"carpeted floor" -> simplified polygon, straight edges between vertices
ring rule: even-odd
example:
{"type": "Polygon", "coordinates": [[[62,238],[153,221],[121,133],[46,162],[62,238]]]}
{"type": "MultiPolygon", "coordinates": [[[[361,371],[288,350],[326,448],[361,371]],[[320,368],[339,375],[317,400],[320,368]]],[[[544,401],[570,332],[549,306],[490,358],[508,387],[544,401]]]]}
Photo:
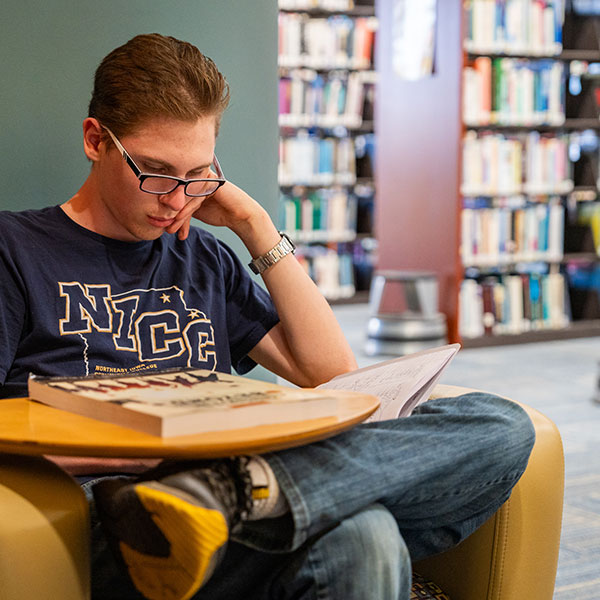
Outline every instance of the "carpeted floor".
{"type": "MultiPolygon", "coordinates": [[[[556,423],[563,438],[566,466],[566,488],[560,553],[554,600],[600,600],[600,405],[592,401],[596,394],[597,379],[600,375],[600,337],[561,341],[461,350],[441,378],[441,383],[477,388],[507,396],[528,404],[544,413],[556,423]]],[[[354,350],[361,367],[390,357],[367,357],[363,352],[368,306],[362,305],[337,305],[334,310],[354,350]]]]}

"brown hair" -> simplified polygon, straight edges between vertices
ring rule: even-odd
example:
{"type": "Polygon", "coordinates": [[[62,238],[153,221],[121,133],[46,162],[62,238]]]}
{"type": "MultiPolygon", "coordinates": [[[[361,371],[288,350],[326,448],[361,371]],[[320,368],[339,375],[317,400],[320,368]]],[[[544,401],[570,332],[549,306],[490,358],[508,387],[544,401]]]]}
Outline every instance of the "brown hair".
{"type": "Polygon", "coordinates": [[[89,106],[88,115],[97,119],[118,136],[127,135],[147,120],[158,117],[167,117],[185,121],[194,121],[203,116],[217,116],[217,130],[221,117],[229,101],[229,87],[224,77],[218,70],[214,62],[203,54],[192,44],[154,33],[139,35],[114,50],[103,59],[96,71],[92,96],[89,106]]]}

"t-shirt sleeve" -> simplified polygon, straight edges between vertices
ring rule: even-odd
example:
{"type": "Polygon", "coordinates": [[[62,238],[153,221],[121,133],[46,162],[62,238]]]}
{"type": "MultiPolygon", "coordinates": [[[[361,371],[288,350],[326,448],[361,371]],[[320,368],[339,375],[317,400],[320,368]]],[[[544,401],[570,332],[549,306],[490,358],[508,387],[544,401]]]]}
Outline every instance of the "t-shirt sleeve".
{"type": "Polygon", "coordinates": [[[9,372],[15,357],[25,320],[25,300],[18,270],[4,244],[0,244],[0,346],[1,350],[0,355],[0,398],[11,396],[11,391],[5,384],[9,372]]]}
{"type": "Polygon", "coordinates": [[[227,295],[227,324],[232,364],[238,374],[245,374],[257,365],[251,358],[247,355],[268,332],[273,327],[280,321],[268,292],[253,280],[236,255],[225,243],[219,242],[221,249],[221,257],[227,295]]]}

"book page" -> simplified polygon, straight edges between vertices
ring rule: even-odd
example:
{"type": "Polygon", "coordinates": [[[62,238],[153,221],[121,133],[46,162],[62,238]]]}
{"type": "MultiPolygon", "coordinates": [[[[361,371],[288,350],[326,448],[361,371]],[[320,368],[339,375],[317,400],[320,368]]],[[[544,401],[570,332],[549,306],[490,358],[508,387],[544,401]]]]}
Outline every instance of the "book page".
{"type": "Polygon", "coordinates": [[[428,399],[430,392],[446,367],[459,350],[461,344],[452,344],[423,351],[387,361],[341,375],[316,388],[347,390],[371,394],[377,396],[381,402],[380,406],[366,422],[397,418],[409,415],[417,405],[428,399]]]}

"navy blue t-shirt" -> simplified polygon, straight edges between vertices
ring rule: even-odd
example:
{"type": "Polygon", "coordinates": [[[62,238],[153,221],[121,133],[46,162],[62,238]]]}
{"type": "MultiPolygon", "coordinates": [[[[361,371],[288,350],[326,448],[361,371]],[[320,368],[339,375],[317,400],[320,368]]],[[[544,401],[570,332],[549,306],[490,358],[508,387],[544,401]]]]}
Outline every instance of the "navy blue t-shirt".
{"type": "Polygon", "coordinates": [[[192,227],[188,239],[181,241],[174,235],[164,234],[155,241],[121,242],[97,234],[75,224],[59,206],[37,210],[0,213],[0,397],[27,396],[27,374],[80,376],[102,373],[121,373],[187,366],[229,372],[232,367],[244,374],[256,364],[246,355],[279,320],[269,295],[253,281],[230,248],[202,229],[192,227]]]}

